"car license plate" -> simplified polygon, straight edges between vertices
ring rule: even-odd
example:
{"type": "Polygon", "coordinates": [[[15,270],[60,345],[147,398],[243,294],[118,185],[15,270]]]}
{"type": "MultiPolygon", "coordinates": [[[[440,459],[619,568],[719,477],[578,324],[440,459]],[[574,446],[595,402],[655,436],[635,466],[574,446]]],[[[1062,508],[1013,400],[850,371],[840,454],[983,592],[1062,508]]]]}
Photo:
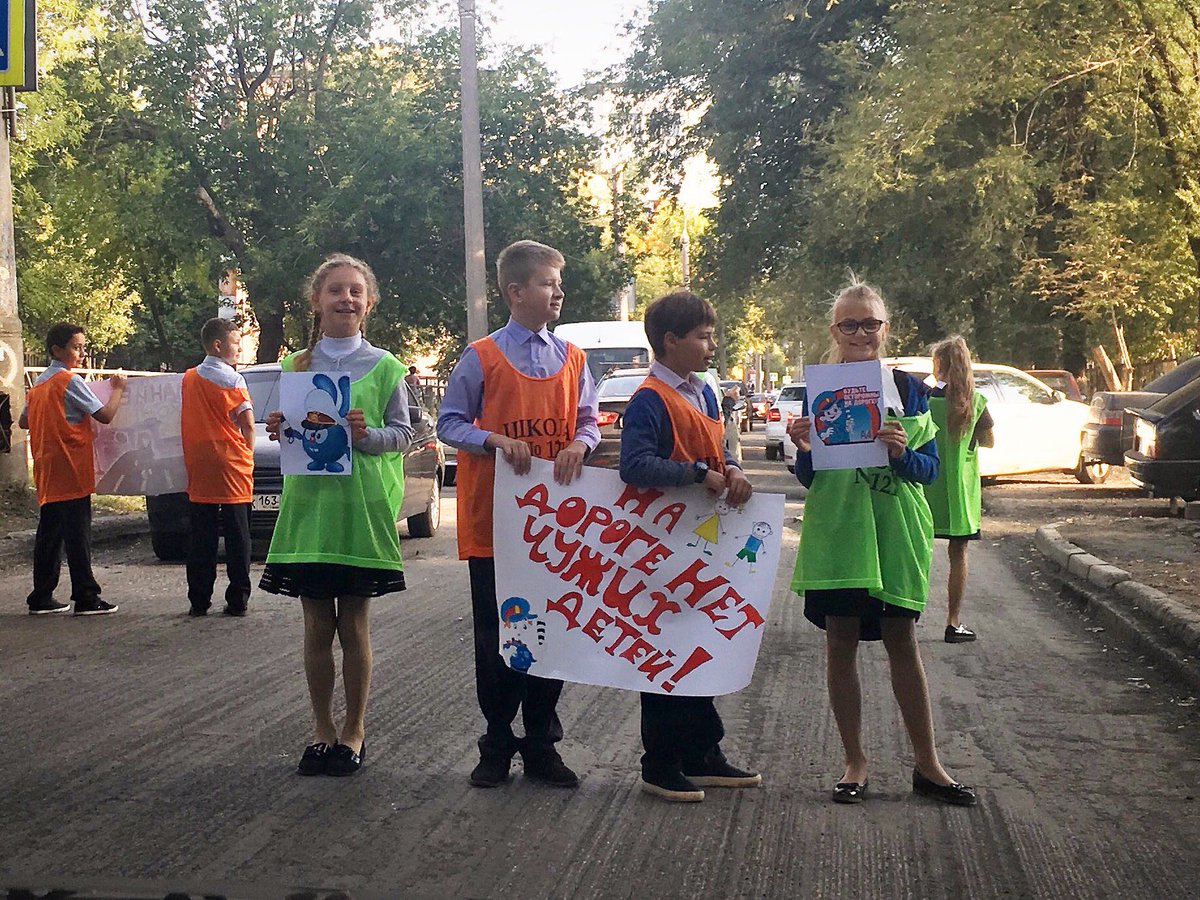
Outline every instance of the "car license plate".
{"type": "Polygon", "coordinates": [[[280,507],[280,503],[281,495],[275,494],[266,494],[262,495],[254,495],[252,503],[252,510],[257,511],[278,511],[280,507]]]}

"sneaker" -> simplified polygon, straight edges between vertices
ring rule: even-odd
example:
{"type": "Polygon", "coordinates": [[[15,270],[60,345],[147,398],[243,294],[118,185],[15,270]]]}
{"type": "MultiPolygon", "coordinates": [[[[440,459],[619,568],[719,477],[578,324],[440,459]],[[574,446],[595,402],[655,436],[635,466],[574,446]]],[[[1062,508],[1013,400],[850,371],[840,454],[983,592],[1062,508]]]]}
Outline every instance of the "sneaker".
{"type": "Polygon", "coordinates": [[[76,602],[74,609],[74,616],[95,615],[102,615],[114,613],[120,608],[115,604],[110,604],[98,598],[94,600],[86,602],[76,602]]]}
{"type": "Polygon", "coordinates": [[[947,626],[945,630],[945,634],[944,638],[946,643],[959,643],[975,641],[977,637],[975,633],[961,625],[955,626],[947,626]]]}
{"type": "Polygon", "coordinates": [[[678,770],[673,770],[653,774],[643,772],[641,787],[642,791],[672,802],[699,802],[704,800],[705,792],[678,770]]]}
{"type": "Polygon", "coordinates": [[[227,604],[223,610],[223,614],[227,616],[238,617],[245,617],[247,614],[247,607],[237,607],[227,604]]]}
{"type": "Polygon", "coordinates": [[[200,617],[207,616],[208,612],[208,607],[202,607],[190,606],[188,613],[188,617],[200,617]]]}
{"type": "Polygon", "coordinates": [[[723,754],[718,753],[710,757],[707,761],[694,766],[684,763],[683,775],[695,785],[701,787],[716,787],[739,788],[756,787],[762,784],[761,774],[737,768],[728,763],[723,754]]]}
{"type": "Polygon", "coordinates": [[[551,748],[537,751],[522,751],[523,768],[525,777],[542,782],[555,787],[575,788],[579,785],[578,775],[566,765],[556,750],[551,748]]]}
{"type": "Polygon", "coordinates": [[[505,755],[487,754],[481,756],[480,761],[470,774],[469,781],[472,786],[483,788],[491,788],[499,786],[508,780],[511,763],[511,757],[505,755]]]}
{"type": "Polygon", "coordinates": [[[70,609],[70,604],[60,603],[50,600],[48,602],[36,605],[29,605],[29,615],[42,615],[60,613],[67,613],[70,609]]]}

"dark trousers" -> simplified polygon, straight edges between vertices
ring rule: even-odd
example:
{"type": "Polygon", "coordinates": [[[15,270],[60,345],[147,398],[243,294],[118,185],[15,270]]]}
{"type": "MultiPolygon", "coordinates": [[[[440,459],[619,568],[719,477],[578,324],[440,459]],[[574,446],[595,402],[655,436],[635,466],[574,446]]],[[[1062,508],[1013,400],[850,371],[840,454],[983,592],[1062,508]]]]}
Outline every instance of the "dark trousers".
{"type": "Polygon", "coordinates": [[[226,604],[233,610],[245,610],[251,591],[250,571],[251,545],[249,522],[250,504],[219,504],[190,502],[191,535],[186,566],[189,602],[193,608],[206,610],[210,607],[216,576],[218,549],[218,518],[224,526],[226,569],[229,582],[225,595],[226,604]]]}
{"type": "Polygon", "coordinates": [[[72,589],[70,602],[86,604],[100,597],[101,589],[93,575],[90,555],[91,495],[76,499],[47,503],[40,507],[34,550],[33,573],[33,590],[26,600],[30,607],[45,606],[52,602],[54,592],[59,582],[62,554],[65,549],[72,589]]]}
{"type": "Polygon", "coordinates": [[[478,701],[487,723],[487,731],[479,740],[481,755],[510,755],[519,749],[527,754],[550,749],[563,735],[562,725],[555,710],[563,685],[562,680],[544,679],[508,668],[499,652],[499,619],[496,594],[494,562],[492,558],[471,557],[468,561],[471,585],[474,632],[475,668],[478,701]],[[522,713],[525,735],[523,741],[515,738],[512,726],[519,708],[522,713]]]}
{"type": "Polygon", "coordinates": [[[641,729],[644,752],[642,759],[642,773],[651,775],[665,771],[694,770],[711,754],[720,754],[719,743],[724,736],[724,728],[712,697],[691,697],[641,693],[641,729]]]}

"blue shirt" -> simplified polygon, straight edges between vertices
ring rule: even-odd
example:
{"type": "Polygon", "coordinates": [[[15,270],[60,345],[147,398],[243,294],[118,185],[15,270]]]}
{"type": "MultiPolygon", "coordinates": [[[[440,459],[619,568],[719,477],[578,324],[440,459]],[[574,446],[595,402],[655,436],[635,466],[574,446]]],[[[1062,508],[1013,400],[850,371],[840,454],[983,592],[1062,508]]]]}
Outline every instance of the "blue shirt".
{"type": "MultiPolygon", "coordinates": [[[[482,413],[485,387],[481,362],[474,348],[467,346],[451,375],[439,411],[437,430],[442,441],[458,449],[482,455],[490,453],[483,444],[491,432],[474,425],[482,413]]],[[[536,333],[511,319],[506,325],[490,335],[508,361],[525,376],[545,379],[558,373],[567,360],[568,344],[551,333],[544,327],[536,333]]],[[[596,418],[598,403],[595,385],[589,370],[585,365],[579,379],[579,399],[573,439],[583,442],[590,452],[596,447],[600,439],[596,418]]]]}
{"type": "MultiPolygon", "coordinates": [[[[676,461],[671,459],[675,444],[669,415],[660,396],[652,390],[638,390],[630,401],[622,417],[620,472],[623,481],[637,487],[683,486],[696,483],[694,461],[676,461]]],[[[651,367],[650,374],[658,377],[676,390],[693,406],[715,421],[720,421],[719,406],[713,390],[692,372],[686,379],[656,361],[651,367]]],[[[734,458],[726,451],[725,464],[727,468],[740,468],[734,458]]]]}
{"type": "MultiPolygon", "coordinates": [[[[66,419],[71,424],[77,424],[101,409],[104,405],[91,390],[81,376],[73,374],[67,386],[64,396],[64,404],[66,419]]],[[[70,370],[55,358],[37,379],[35,385],[43,383],[58,373],[70,370]]]]}
{"type": "MultiPolygon", "coordinates": [[[[225,389],[240,388],[248,391],[248,387],[243,376],[222,359],[211,355],[206,355],[203,361],[196,367],[197,375],[218,386],[225,389]]],[[[236,421],[238,417],[244,410],[253,408],[249,401],[245,401],[229,413],[231,420],[236,421]]]]}
{"type": "MultiPolygon", "coordinates": [[[[940,468],[940,460],[935,439],[918,448],[907,447],[899,458],[889,458],[889,466],[901,477],[919,484],[932,484],[937,478],[940,468]]],[[[902,399],[906,416],[918,415],[929,411],[928,398],[929,390],[923,382],[908,373],[895,368],[893,378],[902,399]]],[[[798,451],[795,462],[795,473],[799,481],[807,487],[811,486],[814,475],[811,451],[798,451]]],[[[806,401],[803,411],[804,415],[809,415],[806,401]]]]}

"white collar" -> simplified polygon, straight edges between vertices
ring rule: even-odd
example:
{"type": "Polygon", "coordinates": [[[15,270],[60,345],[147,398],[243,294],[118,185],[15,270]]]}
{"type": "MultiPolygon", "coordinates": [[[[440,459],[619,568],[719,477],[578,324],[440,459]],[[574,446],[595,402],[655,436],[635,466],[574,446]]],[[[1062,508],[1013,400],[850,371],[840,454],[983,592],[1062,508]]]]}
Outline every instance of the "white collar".
{"type": "Polygon", "coordinates": [[[360,332],[347,337],[338,337],[322,336],[316,347],[324,354],[339,361],[355,352],[362,346],[364,339],[360,332]]]}

